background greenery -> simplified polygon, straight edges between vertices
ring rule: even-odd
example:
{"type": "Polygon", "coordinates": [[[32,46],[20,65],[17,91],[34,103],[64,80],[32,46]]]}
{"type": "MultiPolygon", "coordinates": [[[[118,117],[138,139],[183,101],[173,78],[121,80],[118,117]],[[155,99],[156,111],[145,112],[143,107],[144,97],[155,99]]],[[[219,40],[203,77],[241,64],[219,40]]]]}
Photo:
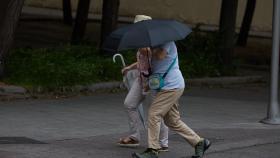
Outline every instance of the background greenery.
{"type": "MultiPolygon", "coordinates": [[[[29,87],[39,87],[51,89],[59,89],[63,87],[67,87],[77,85],[84,85],[101,82],[112,81],[120,81],[122,77],[120,72],[122,64],[119,59],[117,64],[112,62],[112,55],[103,56],[99,55],[99,51],[95,47],[82,45],[83,46],[72,46],[68,45],[55,48],[46,48],[34,49],[30,48],[18,49],[13,50],[8,57],[6,65],[8,71],[8,75],[4,80],[9,83],[29,87]]],[[[222,67],[219,61],[219,48],[217,48],[219,39],[216,33],[203,33],[195,30],[187,39],[177,42],[180,60],[180,67],[185,78],[209,77],[225,75],[222,67]]],[[[120,52],[124,55],[127,64],[131,63],[135,61],[135,50],[128,50],[130,51],[120,52]]]]}

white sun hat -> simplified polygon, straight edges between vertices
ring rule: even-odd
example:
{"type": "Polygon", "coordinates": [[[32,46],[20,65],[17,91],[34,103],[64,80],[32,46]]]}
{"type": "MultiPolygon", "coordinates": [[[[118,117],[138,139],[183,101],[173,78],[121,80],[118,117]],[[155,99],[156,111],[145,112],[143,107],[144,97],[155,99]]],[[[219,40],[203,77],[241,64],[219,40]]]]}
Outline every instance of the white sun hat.
{"type": "Polygon", "coordinates": [[[134,23],[145,20],[150,20],[153,19],[149,16],[143,15],[136,15],[134,21],[134,23]]]}

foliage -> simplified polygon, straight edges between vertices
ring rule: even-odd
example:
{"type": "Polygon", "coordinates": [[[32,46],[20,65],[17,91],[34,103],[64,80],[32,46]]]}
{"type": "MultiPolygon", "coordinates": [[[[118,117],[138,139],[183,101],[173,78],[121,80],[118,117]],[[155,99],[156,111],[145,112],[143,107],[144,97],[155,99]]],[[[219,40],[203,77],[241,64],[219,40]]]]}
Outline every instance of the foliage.
{"type": "Polygon", "coordinates": [[[178,48],[179,53],[181,62],[180,63],[180,67],[185,78],[206,77],[211,77],[225,75],[221,62],[219,46],[219,34],[215,32],[207,33],[202,32],[197,29],[198,27],[194,29],[194,30],[185,40],[179,41],[176,43],[178,48]]]}
{"type": "MultiPolygon", "coordinates": [[[[85,46],[63,46],[58,48],[49,48],[33,49],[29,48],[15,49],[8,57],[6,65],[8,71],[8,75],[5,79],[5,81],[11,84],[21,85],[27,87],[40,87],[51,90],[66,87],[70,87],[76,85],[84,85],[101,82],[112,81],[120,81],[122,77],[120,72],[122,65],[119,59],[115,64],[112,60],[112,55],[101,56],[95,47],[85,46]]],[[[218,42],[219,42],[217,33],[204,33],[195,29],[193,33],[186,39],[176,43],[178,47],[179,54],[180,68],[185,78],[211,77],[214,76],[228,75],[223,72],[229,72],[234,75],[234,70],[226,70],[221,66],[220,62],[218,42]]],[[[122,52],[127,64],[130,64],[135,61],[135,54],[136,50],[130,50],[122,52]]]]}
{"type": "Polygon", "coordinates": [[[6,79],[9,83],[18,84],[28,86],[40,86],[49,88],[53,88],[65,86],[81,85],[94,83],[99,82],[112,81],[121,79],[120,70],[121,69],[120,64],[114,64],[111,58],[100,56],[95,48],[86,46],[67,46],[62,48],[40,49],[17,49],[12,52],[7,61],[10,61],[6,64],[8,72],[8,75],[6,79]]]}

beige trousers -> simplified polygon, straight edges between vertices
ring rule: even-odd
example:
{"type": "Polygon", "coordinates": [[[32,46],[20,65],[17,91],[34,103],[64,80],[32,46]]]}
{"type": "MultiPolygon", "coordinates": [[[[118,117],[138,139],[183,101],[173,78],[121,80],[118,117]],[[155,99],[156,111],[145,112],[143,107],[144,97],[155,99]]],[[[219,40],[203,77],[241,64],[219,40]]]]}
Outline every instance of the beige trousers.
{"type": "MultiPolygon", "coordinates": [[[[130,90],[129,91],[124,102],[124,107],[125,105],[126,112],[128,115],[129,124],[130,130],[130,137],[132,137],[140,141],[140,131],[142,128],[143,124],[142,124],[140,119],[140,115],[138,111],[138,107],[146,98],[147,97],[142,94],[142,88],[140,83],[140,79],[138,76],[133,83],[130,90]]],[[[160,131],[159,142],[162,147],[168,147],[168,129],[166,125],[165,125],[162,120],[161,123],[160,127],[161,127],[160,131]]],[[[153,94],[152,97],[153,98],[154,98],[153,94]]]]}
{"type": "Polygon", "coordinates": [[[178,101],[181,96],[183,93],[184,89],[176,89],[172,90],[162,90],[158,92],[149,109],[148,118],[148,146],[149,148],[158,149],[160,148],[159,142],[159,138],[160,126],[162,118],[163,118],[166,125],[172,130],[176,132],[182,136],[194,147],[201,139],[196,133],[183,122],[182,122],[180,118],[180,114],[178,110],[178,105],[179,107],[178,101]]]}

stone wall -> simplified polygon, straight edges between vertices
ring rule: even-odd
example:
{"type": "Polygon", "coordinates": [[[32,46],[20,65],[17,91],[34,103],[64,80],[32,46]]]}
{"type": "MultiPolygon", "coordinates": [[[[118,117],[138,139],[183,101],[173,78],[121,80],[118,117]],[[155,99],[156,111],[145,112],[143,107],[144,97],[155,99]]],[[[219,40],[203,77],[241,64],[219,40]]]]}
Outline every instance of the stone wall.
{"type": "MultiPolygon", "coordinates": [[[[161,18],[176,19],[188,23],[193,24],[200,23],[217,26],[219,22],[219,13],[221,4],[221,0],[121,0],[120,9],[120,16],[126,16],[133,17],[137,14],[144,14],[152,16],[154,18],[161,18]]],[[[267,1],[263,0],[257,2],[252,28],[256,31],[271,31],[272,23],[272,5],[273,5],[271,0],[267,1]]],[[[61,9],[62,5],[62,0],[26,0],[25,4],[31,6],[61,9]]],[[[90,11],[97,14],[101,13],[102,4],[102,0],[92,0],[91,3],[90,11]]],[[[239,1],[239,5],[237,23],[238,28],[241,24],[241,23],[247,1],[239,1]]],[[[73,8],[76,8],[77,2],[79,0],[72,0],[73,8]]]]}

